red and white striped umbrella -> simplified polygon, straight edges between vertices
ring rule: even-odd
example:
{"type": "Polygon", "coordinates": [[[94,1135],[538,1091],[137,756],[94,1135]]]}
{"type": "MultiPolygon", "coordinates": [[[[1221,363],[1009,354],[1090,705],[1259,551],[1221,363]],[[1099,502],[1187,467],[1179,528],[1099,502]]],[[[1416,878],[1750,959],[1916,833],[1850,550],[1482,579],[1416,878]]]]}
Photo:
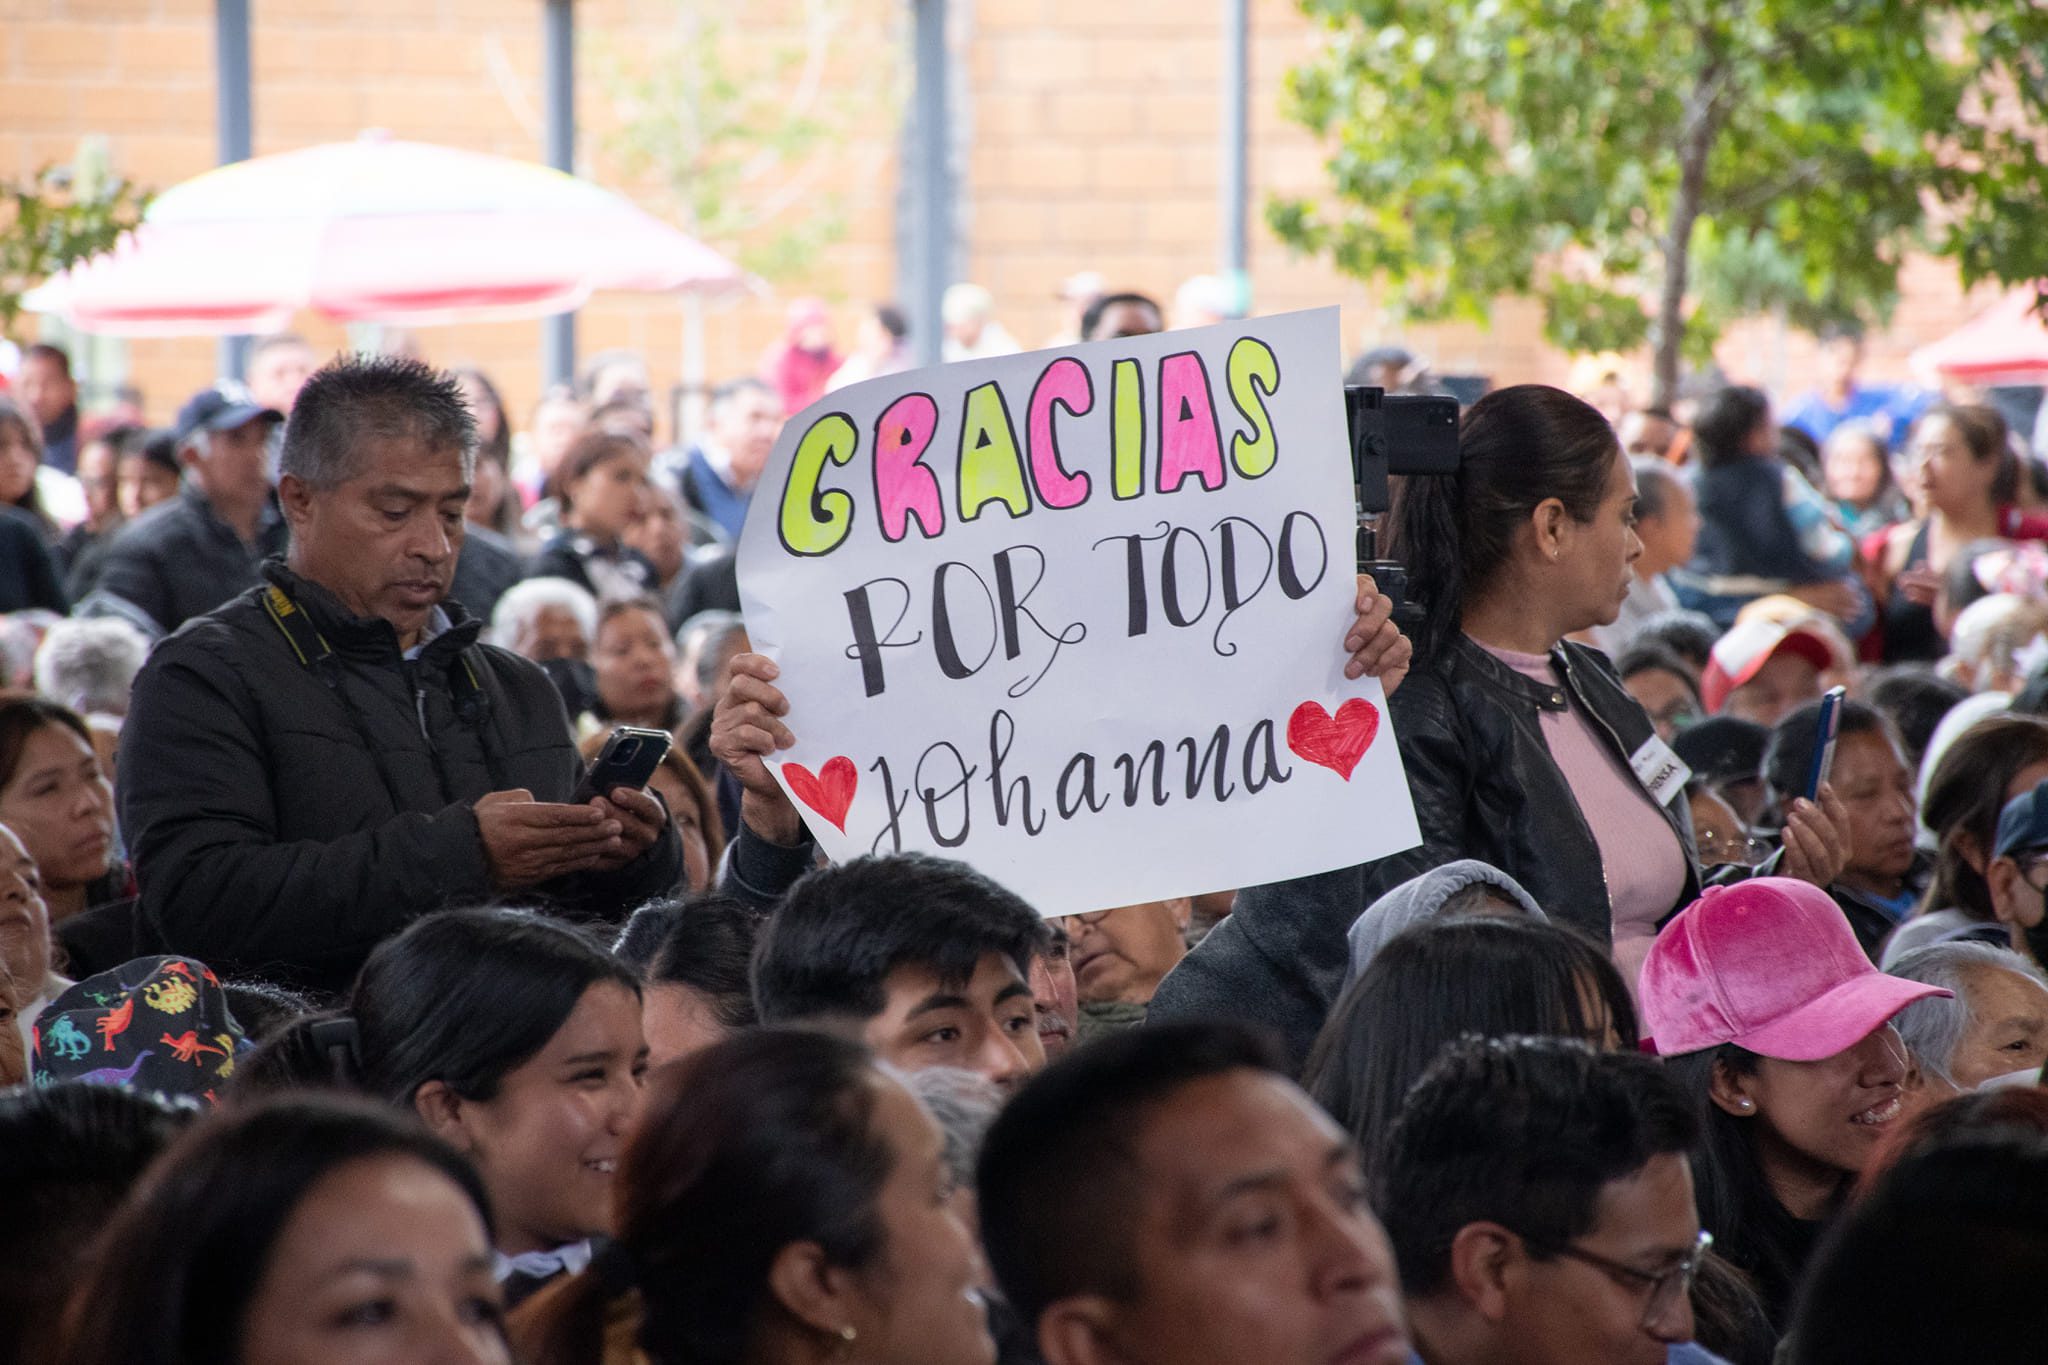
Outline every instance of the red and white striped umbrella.
{"type": "Polygon", "coordinates": [[[81,331],[132,336],[255,333],[280,330],[303,308],[340,320],[413,325],[546,315],[576,309],[595,291],[713,292],[746,287],[749,279],[736,264],[608,190],[539,164],[368,134],[355,142],[328,144],[222,166],[167,190],[153,201],[142,224],[112,251],[50,279],[23,300],[30,309],[59,314],[81,331]]]}

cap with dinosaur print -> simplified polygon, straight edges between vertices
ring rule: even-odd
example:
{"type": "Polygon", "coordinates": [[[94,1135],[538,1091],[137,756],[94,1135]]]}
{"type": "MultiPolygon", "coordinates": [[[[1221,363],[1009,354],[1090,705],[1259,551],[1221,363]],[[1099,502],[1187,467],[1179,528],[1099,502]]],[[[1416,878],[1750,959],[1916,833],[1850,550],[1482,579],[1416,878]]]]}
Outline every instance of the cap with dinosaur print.
{"type": "Polygon", "coordinates": [[[137,959],[79,982],[60,994],[37,1019],[32,1043],[31,1076],[37,1086],[73,1082],[110,1085],[215,1103],[241,1054],[251,1046],[229,1011],[225,995],[213,971],[190,957],[162,956],[137,959]]]}

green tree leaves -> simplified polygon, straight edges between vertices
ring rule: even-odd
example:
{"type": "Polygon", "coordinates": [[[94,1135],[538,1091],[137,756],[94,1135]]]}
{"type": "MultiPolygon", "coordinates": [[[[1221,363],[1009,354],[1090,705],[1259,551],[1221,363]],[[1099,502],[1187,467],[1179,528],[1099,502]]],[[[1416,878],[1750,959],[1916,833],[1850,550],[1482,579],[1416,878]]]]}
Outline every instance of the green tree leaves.
{"type": "Polygon", "coordinates": [[[1668,399],[1682,355],[1702,356],[1730,320],[1774,308],[1805,327],[1836,320],[1882,321],[1896,299],[1898,264],[1913,249],[1954,258],[1966,283],[2047,275],[2048,8],[2022,0],[1461,0],[1300,0],[1329,30],[1325,52],[1290,76],[1288,111],[1329,143],[1330,195],[1275,199],[1267,218],[1280,237],[1384,288],[1393,311],[1408,318],[1482,317],[1502,294],[1540,297],[1551,341],[1578,351],[1656,344],[1659,399],[1668,399]]]}
{"type": "Polygon", "coordinates": [[[150,196],[122,178],[100,184],[100,176],[77,177],[69,167],[45,167],[27,181],[0,181],[0,336],[12,335],[21,313],[21,296],[50,275],[109,249],[138,224],[150,196]]]}

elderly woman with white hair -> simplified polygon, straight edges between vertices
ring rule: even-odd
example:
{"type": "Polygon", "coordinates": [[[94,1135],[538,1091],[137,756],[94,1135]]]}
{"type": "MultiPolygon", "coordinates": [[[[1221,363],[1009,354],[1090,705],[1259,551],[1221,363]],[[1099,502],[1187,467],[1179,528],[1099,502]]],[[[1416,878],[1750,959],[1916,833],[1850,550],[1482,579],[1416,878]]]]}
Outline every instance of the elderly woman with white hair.
{"type": "Polygon", "coordinates": [[[2013,593],[1998,592],[1972,602],[1956,616],[1950,632],[1950,654],[1939,664],[1938,673],[1975,693],[2017,693],[2048,661],[2048,604],[2013,593]]]}
{"type": "Polygon", "coordinates": [[[599,607],[595,596],[571,580],[555,577],[533,577],[516,584],[501,596],[491,618],[489,641],[540,664],[557,659],[584,660],[588,655],[599,624],[599,607]]]}
{"type": "Polygon", "coordinates": [[[37,650],[34,663],[35,687],[40,694],[85,716],[125,716],[132,685],[148,654],[148,640],[139,629],[117,617],[60,620],[50,626],[37,650]]]}
{"type": "Polygon", "coordinates": [[[1929,998],[1907,1005],[1894,1024],[1920,1069],[1931,1101],[2012,1075],[2015,1083],[2032,1084],[2048,1060],[2048,976],[2020,955],[1992,944],[1959,941],[1936,944],[1904,954],[1888,969],[1891,975],[1951,991],[1952,998],[1929,998]]]}

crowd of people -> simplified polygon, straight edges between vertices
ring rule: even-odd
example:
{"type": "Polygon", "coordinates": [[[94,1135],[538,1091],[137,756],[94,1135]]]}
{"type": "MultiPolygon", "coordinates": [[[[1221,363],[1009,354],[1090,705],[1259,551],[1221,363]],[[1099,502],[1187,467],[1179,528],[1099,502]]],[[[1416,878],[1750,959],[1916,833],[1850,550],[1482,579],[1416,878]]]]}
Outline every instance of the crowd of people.
{"type": "MultiPolygon", "coordinates": [[[[1382,545],[1409,575],[1403,603],[1361,574],[1353,623],[1330,650],[1387,691],[1421,843],[1395,856],[1290,881],[1051,918],[969,865],[912,852],[828,865],[768,766],[804,723],[747,637],[731,550],[784,420],[834,386],[907,368],[902,314],[879,307],[843,356],[820,306],[800,300],[758,373],[719,386],[697,431],[675,431],[638,356],[606,352],[519,422],[485,373],[264,339],[242,381],[192,395],[167,430],[81,408],[62,350],[30,348],[0,414],[0,1160],[11,1216],[0,1221],[0,1364],[1051,1365],[1743,1365],[2034,1360],[2048,1321],[2036,1295],[2048,1254],[2048,471],[1986,404],[1859,387],[1855,339],[1831,339],[1822,392],[1790,405],[1734,383],[1690,392],[1682,409],[1608,411],[1556,387],[1508,385],[1463,409],[1457,477],[1399,480],[1382,545]],[[645,787],[587,781],[615,726],[673,740],[645,787]]],[[[1145,334],[1224,315],[1228,301],[1187,291],[1171,305],[1075,276],[1070,341],[1145,334]]],[[[980,289],[948,296],[949,359],[1014,349],[980,289]]],[[[1384,346],[1358,357],[1352,381],[1417,392],[1432,382],[1414,355],[1384,346]]]]}

